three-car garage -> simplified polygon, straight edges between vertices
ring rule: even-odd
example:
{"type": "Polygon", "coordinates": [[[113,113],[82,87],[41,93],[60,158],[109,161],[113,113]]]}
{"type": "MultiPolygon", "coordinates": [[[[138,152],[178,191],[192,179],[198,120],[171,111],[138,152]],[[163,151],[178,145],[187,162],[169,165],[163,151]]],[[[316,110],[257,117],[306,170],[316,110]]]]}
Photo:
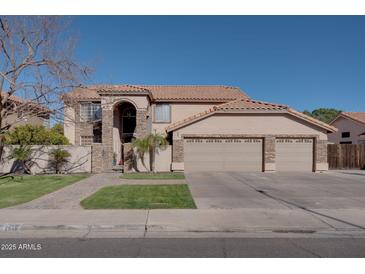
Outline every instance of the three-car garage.
{"type": "MultiPolygon", "coordinates": [[[[243,172],[247,171],[252,172],[257,172],[264,171],[264,138],[184,138],[184,163],[185,171],[190,172],[219,172],[230,171],[243,172]]],[[[314,163],[314,156],[313,152],[314,146],[314,142],[313,138],[275,138],[275,157],[276,171],[313,171],[314,163]]]]}

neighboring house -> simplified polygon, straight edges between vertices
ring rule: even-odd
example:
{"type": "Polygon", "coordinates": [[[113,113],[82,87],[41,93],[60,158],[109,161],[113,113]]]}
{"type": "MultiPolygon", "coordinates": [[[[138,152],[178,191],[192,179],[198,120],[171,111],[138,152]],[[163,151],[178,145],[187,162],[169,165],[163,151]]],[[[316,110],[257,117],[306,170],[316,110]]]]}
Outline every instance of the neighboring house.
{"type": "Polygon", "coordinates": [[[286,106],[253,100],[237,87],[219,86],[167,86],[145,85],[100,85],[84,88],[79,88],[64,96],[65,108],[64,134],[75,145],[93,145],[93,172],[109,171],[113,168],[112,163],[123,163],[131,146],[132,138],[142,137],[152,132],[165,134],[170,144],[171,153],[162,153],[155,158],[158,171],[221,171],[320,171],[328,169],[327,158],[327,134],[335,132],[336,128],[294,110],[286,106]]]}
{"type": "Polygon", "coordinates": [[[328,135],[329,142],[340,144],[365,144],[365,112],[343,112],[335,118],[330,124],[335,127],[338,128],[338,132],[332,133],[328,135]]]}
{"type": "Polygon", "coordinates": [[[11,129],[17,126],[22,125],[28,124],[37,125],[43,125],[47,127],[49,126],[50,110],[38,104],[31,101],[28,101],[15,95],[11,95],[8,101],[6,108],[6,113],[2,125],[3,126],[9,125],[11,129]]]}

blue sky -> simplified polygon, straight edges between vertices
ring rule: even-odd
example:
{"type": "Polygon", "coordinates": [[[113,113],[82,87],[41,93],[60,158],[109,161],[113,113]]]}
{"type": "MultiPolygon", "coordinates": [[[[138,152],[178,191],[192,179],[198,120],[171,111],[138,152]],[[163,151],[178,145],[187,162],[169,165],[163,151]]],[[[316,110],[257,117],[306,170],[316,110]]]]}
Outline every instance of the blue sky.
{"type": "Polygon", "coordinates": [[[79,42],[76,54],[81,61],[94,64],[96,71],[90,78],[91,83],[170,84],[216,84],[238,86],[253,98],[270,102],[287,104],[299,110],[327,107],[333,107],[348,111],[365,111],[365,16],[203,16],[86,16],[73,18],[73,27],[79,34],[79,42]]]}

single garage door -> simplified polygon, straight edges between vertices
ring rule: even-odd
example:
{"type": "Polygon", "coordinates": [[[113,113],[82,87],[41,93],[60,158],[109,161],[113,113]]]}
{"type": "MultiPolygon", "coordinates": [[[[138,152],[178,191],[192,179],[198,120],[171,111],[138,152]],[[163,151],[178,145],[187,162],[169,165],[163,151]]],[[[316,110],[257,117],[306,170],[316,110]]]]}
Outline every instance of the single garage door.
{"type": "Polygon", "coordinates": [[[262,150],[263,144],[262,139],[243,139],[221,138],[197,138],[193,139],[184,139],[184,163],[185,171],[189,172],[202,171],[262,171],[262,167],[263,163],[262,158],[262,150]]]}
{"type": "Polygon", "coordinates": [[[313,171],[313,139],[293,139],[276,139],[276,171],[313,171]]]}

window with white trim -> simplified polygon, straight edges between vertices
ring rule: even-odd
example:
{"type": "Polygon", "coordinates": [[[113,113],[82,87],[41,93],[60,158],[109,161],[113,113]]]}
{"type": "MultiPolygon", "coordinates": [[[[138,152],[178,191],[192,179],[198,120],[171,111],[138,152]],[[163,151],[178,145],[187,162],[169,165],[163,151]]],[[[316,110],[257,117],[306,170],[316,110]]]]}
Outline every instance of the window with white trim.
{"type": "Polygon", "coordinates": [[[171,108],[169,104],[156,104],[155,109],[154,122],[169,123],[171,119],[171,108]]]}
{"type": "Polygon", "coordinates": [[[102,119],[101,118],[101,107],[100,103],[95,102],[92,102],[88,103],[81,103],[80,106],[80,121],[83,122],[89,122],[102,119]]]}

